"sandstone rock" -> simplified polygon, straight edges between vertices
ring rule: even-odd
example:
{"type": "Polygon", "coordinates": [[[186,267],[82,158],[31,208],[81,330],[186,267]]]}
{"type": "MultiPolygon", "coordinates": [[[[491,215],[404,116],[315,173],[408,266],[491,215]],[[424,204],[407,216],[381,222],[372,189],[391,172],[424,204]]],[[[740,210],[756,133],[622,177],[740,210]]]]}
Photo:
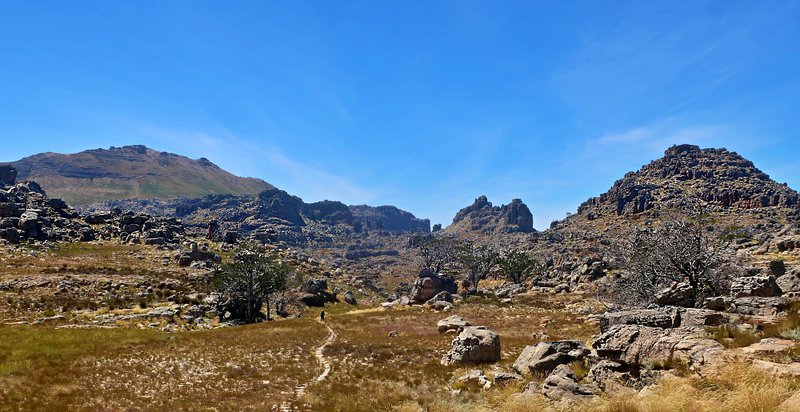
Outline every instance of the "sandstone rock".
{"type": "Polygon", "coordinates": [[[794,292],[800,292],[800,276],[794,273],[786,273],[776,279],[776,283],[780,289],[783,294],[794,292]]]}
{"type": "Polygon", "coordinates": [[[523,375],[529,375],[541,372],[549,372],[559,365],[582,359],[591,352],[579,341],[574,341],[567,340],[563,341],[541,342],[534,346],[527,346],[513,364],[513,369],[517,372],[523,375]]]}
{"type": "Polygon", "coordinates": [[[756,359],[757,360],[753,360],[753,366],[757,369],[767,372],[776,377],[783,378],[800,378],[800,363],[796,362],[787,364],[781,364],[773,362],[756,359]]]}
{"type": "Polygon", "coordinates": [[[731,285],[731,295],[735,298],[755,296],[753,297],[769,297],[780,296],[781,290],[772,276],[749,276],[747,277],[741,277],[734,279],[731,285]]]}
{"type": "Polygon", "coordinates": [[[443,291],[437,294],[428,301],[428,303],[437,302],[447,302],[452,303],[453,301],[453,297],[451,293],[447,291],[443,291]]]}
{"type": "Polygon", "coordinates": [[[634,325],[617,325],[610,328],[597,339],[593,344],[599,356],[633,366],[642,366],[651,367],[655,365],[662,365],[677,361],[685,363],[694,370],[698,370],[711,361],[724,350],[721,344],[713,340],[700,336],[697,331],[682,328],[674,329],[664,329],[634,325]]]}
{"type": "Polygon", "coordinates": [[[545,380],[542,387],[542,394],[551,399],[558,400],[565,399],[574,400],[587,399],[593,397],[595,391],[593,387],[588,385],[582,385],[577,382],[577,377],[573,371],[566,365],[558,365],[545,380]]]}
{"type": "Polygon", "coordinates": [[[680,314],[680,327],[696,327],[719,326],[729,322],[729,318],[725,313],[706,309],[700,309],[688,308],[680,314]]]}
{"type": "Polygon", "coordinates": [[[780,297],[762,297],[749,296],[734,299],[731,303],[729,309],[731,312],[743,315],[762,316],[774,316],[787,309],[791,306],[791,300],[780,297]]]}
{"type": "Polygon", "coordinates": [[[471,325],[469,322],[460,317],[456,315],[453,315],[440,320],[437,323],[437,329],[439,333],[460,333],[466,327],[471,325]]]}
{"type": "Polygon", "coordinates": [[[490,363],[500,361],[500,340],[499,336],[484,326],[467,326],[452,342],[452,346],[449,352],[446,353],[441,362],[444,365],[490,363]]]}
{"type": "Polygon", "coordinates": [[[458,288],[454,277],[449,275],[435,274],[425,268],[419,275],[414,284],[411,296],[411,300],[415,303],[421,304],[426,302],[438,294],[445,291],[453,294],[457,292],[458,288]]]}
{"type": "Polygon", "coordinates": [[[449,311],[453,309],[454,307],[452,303],[445,301],[430,301],[425,305],[428,305],[432,310],[439,311],[449,311]]]}
{"type": "Polygon", "coordinates": [[[743,353],[750,355],[759,356],[774,354],[780,352],[790,350],[796,346],[796,342],[788,339],[772,338],[763,338],[761,341],[739,349],[743,353]]]}
{"type": "Polygon", "coordinates": [[[617,312],[609,312],[600,316],[600,326],[601,332],[607,331],[609,327],[616,325],[627,324],[641,325],[662,328],[670,328],[677,327],[680,321],[680,318],[676,310],[658,309],[641,309],[639,310],[632,310],[617,312]]]}
{"type": "Polygon", "coordinates": [[[690,285],[686,283],[677,283],[656,293],[655,298],[655,303],[662,305],[668,305],[684,307],[694,307],[695,299],[694,291],[690,285]]]}

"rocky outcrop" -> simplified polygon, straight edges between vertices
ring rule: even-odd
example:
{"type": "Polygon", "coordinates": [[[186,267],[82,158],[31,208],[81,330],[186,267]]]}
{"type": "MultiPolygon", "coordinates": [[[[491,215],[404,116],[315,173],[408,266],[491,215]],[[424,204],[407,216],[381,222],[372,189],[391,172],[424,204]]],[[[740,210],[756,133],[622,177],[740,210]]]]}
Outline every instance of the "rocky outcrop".
{"type": "Polygon", "coordinates": [[[548,398],[555,400],[578,400],[590,398],[594,396],[595,388],[589,385],[583,385],[578,383],[578,379],[574,371],[568,366],[563,364],[556,367],[546,378],[542,386],[541,393],[548,398]]]}
{"type": "Polygon", "coordinates": [[[484,326],[467,326],[452,342],[452,347],[444,356],[441,361],[442,365],[448,366],[451,365],[472,364],[491,363],[499,361],[501,354],[500,339],[498,335],[484,326]]]}
{"type": "Polygon", "coordinates": [[[600,328],[601,332],[606,332],[610,327],[618,325],[638,325],[661,328],[673,328],[678,326],[680,322],[680,316],[676,310],[660,309],[640,309],[606,313],[600,316],[600,328]]]}
{"type": "Polygon", "coordinates": [[[565,364],[582,359],[590,353],[589,349],[579,341],[564,340],[562,341],[542,342],[534,346],[527,346],[519,356],[513,365],[513,369],[519,373],[525,375],[530,375],[545,372],[550,372],[559,365],[565,364]]]}
{"type": "Polygon", "coordinates": [[[611,327],[596,340],[593,344],[598,356],[636,367],[643,366],[672,365],[678,362],[682,362],[694,370],[698,370],[711,361],[724,350],[723,346],[716,341],[704,337],[695,330],[687,329],[665,329],[636,325],[617,325],[611,327]]]}
{"type": "Polygon", "coordinates": [[[328,291],[328,282],[324,279],[308,279],[302,289],[302,293],[300,299],[305,305],[315,307],[324,307],[325,303],[337,301],[336,295],[328,291]]]}
{"type": "Polygon", "coordinates": [[[460,210],[453,219],[453,223],[447,230],[453,232],[510,233],[520,232],[524,233],[533,232],[533,217],[528,207],[519,199],[513,199],[509,205],[495,206],[484,196],[480,196],[469,206],[460,210]]]}
{"type": "Polygon", "coordinates": [[[741,277],[734,279],[731,285],[731,295],[735,298],[755,296],[753,297],[772,297],[781,295],[781,289],[776,283],[773,277],[769,276],[751,276],[747,277],[741,277]]]}
{"type": "Polygon", "coordinates": [[[412,302],[420,304],[428,301],[441,292],[447,292],[453,294],[457,292],[458,288],[454,277],[450,275],[436,274],[428,269],[423,269],[414,283],[411,295],[412,302]]]}
{"type": "Polygon", "coordinates": [[[584,202],[578,209],[578,213],[593,219],[612,214],[622,216],[636,215],[655,209],[680,208],[686,205],[689,199],[698,197],[716,209],[747,209],[771,207],[797,208],[799,194],[786,186],[773,181],[750,161],[733,152],[724,149],[702,149],[693,145],[679,145],[667,149],[663,158],[654,161],[637,171],[626,174],[624,178],[617,181],[608,192],[584,202]]]}

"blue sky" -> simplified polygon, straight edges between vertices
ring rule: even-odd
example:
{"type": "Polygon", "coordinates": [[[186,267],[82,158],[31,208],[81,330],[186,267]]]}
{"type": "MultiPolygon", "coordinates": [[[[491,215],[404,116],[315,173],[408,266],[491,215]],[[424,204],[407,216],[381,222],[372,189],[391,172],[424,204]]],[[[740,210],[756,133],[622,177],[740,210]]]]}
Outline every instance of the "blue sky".
{"type": "Polygon", "coordinates": [[[0,1],[0,161],[10,161],[42,151],[74,152],[91,148],[140,144],[193,157],[206,157],[235,174],[259,177],[309,201],[332,199],[352,204],[391,204],[448,225],[456,211],[484,193],[497,205],[521,197],[532,209],[537,229],[573,210],[586,198],[602,193],[620,176],[658,157],[672,144],[689,143],[738,151],[778,181],[800,189],[800,3],[788,1],[723,1],[673,2],[341,1],[156,1],[0,1]]]}

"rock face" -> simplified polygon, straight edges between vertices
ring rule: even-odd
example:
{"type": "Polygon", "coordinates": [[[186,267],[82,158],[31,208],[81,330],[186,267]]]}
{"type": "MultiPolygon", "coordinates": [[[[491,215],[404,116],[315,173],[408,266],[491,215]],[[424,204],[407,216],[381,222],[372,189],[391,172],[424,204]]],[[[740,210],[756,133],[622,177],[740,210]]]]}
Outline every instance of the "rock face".
{"type": "Polygon", "coordinates": [[[542,342],[534,346],[527,346],[519,356],[513,365],[513,369],[519,373],[525,375],[551,371],[559,365],[566,364],[576,360],[580,360],[590,353],[589,349],[584,346],[582,342],[576,341],[566,340],[564,341],[542,342]]]}
{"type": "Polygon", "coordinates": [[[446,292],[453,294],[457,292],[458,288],[454,277],[450,275],[435,274],[428,269],[423,269],[416,280],[413,287],[411,297],[412,302],[420,304],[426,302],[442,292],[446,292]]]}
{"type": "Polygon", "coordinates": [[[462,209],[454,217],[452,226],[448,227],[447,231],[466,232],[497,233],[512,233],[521,232],[525,233],[533,231],[533,217],[528,207],[519,199],[513,199],[510,204],[497,207],[492,205],[485,196],[479,196],[472,205],[462,209]]]}
{"type": "Polygon", "coordinates": [[[460,364],[471,364],[490,363],[499,361],[501,353],[500,342],[499,336],[484,326],[468,326],[453,340],[451,349],[446,353],[441,362],[444,366],[460,364]]]}
{"type": "Polygon", "coordinates": [[[617,325],[611,327],[592,344],[599,356],[631,366],[641,366],[666,365],[675,362],[683,362],[695,371],[712,360],[724,349],[721,344],[711,339],[698,336],[698,332],[687,329],[665,329],[636,325],[617,325]]]}

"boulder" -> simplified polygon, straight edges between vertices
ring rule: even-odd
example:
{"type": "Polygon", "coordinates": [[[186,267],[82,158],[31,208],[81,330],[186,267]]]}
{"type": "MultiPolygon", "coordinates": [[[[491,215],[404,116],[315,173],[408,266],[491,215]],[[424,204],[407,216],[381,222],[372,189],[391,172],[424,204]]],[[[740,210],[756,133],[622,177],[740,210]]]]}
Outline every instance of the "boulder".
{"type": "Polygon", "coordinates": [[[607,331],[609,327],[624,324],[631,324],[663,328],[670,328],[677,327],[680,320],[680,318],[676,310],[660,309],[642,309],[638,310],[632,310],[616,312],[608,312],[600,316],[600,326],[601,332],[607,331]]]}
{"type": "Polygon", "coordinates": [[[703,337],[697,330],[680,328],[676,329],[665,329],[635,325],[617,325],[611,327],[596,340],[593,344],[598,356],[619,362],[631,366],[640,366],[651,367],[659,365],[668,365],[677,361],[684,363],[694,370],[698,370],[711,361],[724,350],[721,344],[711,339],[703,337]]]}
{"type": "Polygon", "coordinates": [[[734,298],[747,297],[772,297],[781,295],[781,290],[772,276],[747,276],[734,279],[731,285],[731,294],[734,298]]]}
{"type": "Polygon", "coordinates": [[[790,308],[792,301],[782,297],[761,297],[749,296],[734,299],[730,305],[729,311],[738,314],[756,316],[774,316],[781,312],[790,308]]]}
{"type": "Polygon", "coordinates": [[[471,325],[469,322],[460,317],[456,315],[453,315],[440,320],[437,323],[437,329],[439,333],[459,333],[466,327],[471,325]]]}
{"type": "Polygon", "coordinates": [[[502,385],[507,384],[513,382],[520,382],[524,381],[524,377],[516,373],[500,372],[494,372],[493,376],[493,380],[496,385],[502,385]]]}
{"type": "Polygon", "coordinates": [[[454,277],[450,275],[436,274],[425,268],[419,275],[414,284],[411,295],[411,299],[414,303],[421,304],[426,302],[438,294],[445,291],[453,294],[457,292],[458,288],[454,277]]]}
{"type": "Polygon", "coordinates": [[[428,303],[437,302],[447,302],[452,303],[453,301],[453,297],[451,293],[447,291],[443,291],[437,294],[428,301],[428,303]]]}
{"type": "Polygon", "coordinates": [[[517,372],[523,375],[529,375],[541,372],[550,372],[559,365],[582,359],[591,352],[581,341],[565,340],[563,341],[541,342],[533,346],[527,346],[522,352],[513,364],[513,369],[517,372]]]}
{"type": "Polygon", "coordinates": [[[453,309],[454,307],[452,303],[445,301],[430,301],[425,305],[428,305],[432,310],[437,311],[449,311],[453,309]]]}
{"type": "Polygon", "coordinates": [[[512,284],[507,284],[500,287],[495,290],[494,293],[498,298],[506,298],[511,297],[515,295],[522,294],[527,292],[527,288],[525,285],[517,283],[510,283],[512,284]]]}
{"type": "Polygon", "coordinates": [[[776,278],[780,277],[786,273],[786,268],[784,260],[772,260],[769,264],[769,275],[770,275],[776,278]]]}
{"type": "Polygon", "coordinates": [[[344,296],[344,301],[349,304],[352,305],[357,305],[357,301],[352,291],[347,291],[344,296]]]}
{"type": "Polygon", "coordinates": [[[655,303],[659,305],[665,305],[685,307],[694,307],[695,303],[695,294],[693,288],[688,283],[675,283],[668,288],[662,289],[655,294],[655,303]]]}
{"type": "Polygon", "coordinates": [[[594,396],[595,390],[592,386],[579,384],[576,375],[568,365],[558,365],[545,380],[542,386],[541,393],[548,398],[555,400],[563,400],[561,399],[576,400],[587,399],[594,396]]]}
{"type": "Polygon", "coordinates": [[[683,311],[680,315],[680,327],[698,327],[719,326],[729,322],[729,318],[725,313],[713,310],[689,308],[683,311]]]}
{"type": "Polygon", "coordinates": [[[793,272],[787,273],[777,278],[775,281],[778,286],[783,294],[794,292],[800,292],[800,276],[793,272]]]}
{"type": "Polygon", "coordinates": [[[451,349],[446,353],[441,361],[442,365],[472,364],[491,363],[499,361],[501,354],[499,336],[484,326],[468,326],[453,340],[451,349]]]}

